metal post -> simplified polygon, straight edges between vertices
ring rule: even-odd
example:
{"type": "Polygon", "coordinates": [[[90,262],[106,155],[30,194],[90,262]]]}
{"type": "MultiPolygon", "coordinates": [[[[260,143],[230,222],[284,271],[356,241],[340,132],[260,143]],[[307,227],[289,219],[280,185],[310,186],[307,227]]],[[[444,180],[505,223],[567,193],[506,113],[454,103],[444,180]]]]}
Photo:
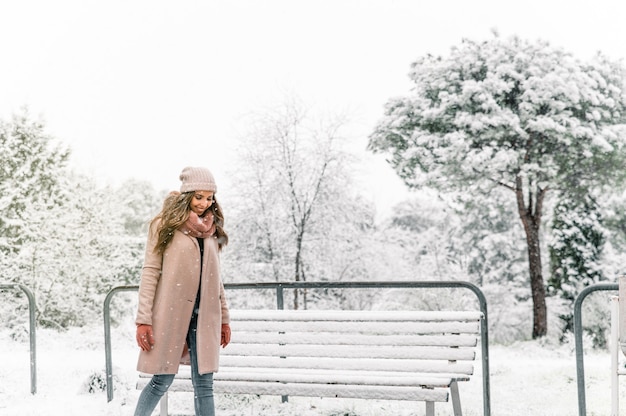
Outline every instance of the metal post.
{"type": "Polygon", "coordinates": [[[36,394],[37,390],[36,358],[36,303],[34,294],[27,286],[20,284],[7,284],[5,285],[0,285],[0,289],[12,289],[19,288],[26,294],[29,304],[29,320],[30,354],[30,368],[31,390],[31,394],[36,394]]]}
{"type": "Polygon", "coordinates": [[[611,416],[619,416],[619,397],[618,393],[619,389],[619,373],[618,369],[619,339],[618,333],[619,329],[618,321],[619,317],[619,300],[617,296],[611,296],[611,308],[610,337],[610,344],[609,348],[611,355],[611,416]]]}
{"type": "Polygon", "coordinates": [[[618,284],[614,283],[599,283],[587,287],[580,292],[575,301],[574,308],[574,330],[576,357],[577,382],[578,392],[578,398],[579,416],[586,416],[586,403],[585,394],[584,371],[583,345],[582,340],[582,303],[587,296],[595,291],[619,290],[618,284]]]}
{"type": "Polygon", "coordinates": [[[136,291],[139,287],[135,285],[133,286],[124,286],[116,287],[110,290],[105,298],[103,310],[104,324],[105,352],[106,377],[107,401],[110,402],[113,398],[113,378],[112,369],[111,346],[110,321],[110,303],[114,294],[124,291],[136,291]]]}
{"type": "Polygon", "coordinates": [[[276,288],[277,304],[277,309],[281,310],[284,309],[284,293],[282,285],[279,284],[276,288]]]}

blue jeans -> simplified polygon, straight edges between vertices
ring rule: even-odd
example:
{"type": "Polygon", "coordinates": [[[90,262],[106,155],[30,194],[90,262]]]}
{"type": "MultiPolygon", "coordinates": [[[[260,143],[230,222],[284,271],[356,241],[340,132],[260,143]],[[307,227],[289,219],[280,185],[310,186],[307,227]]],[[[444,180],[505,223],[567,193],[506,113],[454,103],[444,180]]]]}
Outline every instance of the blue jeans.
{"type": "MultiPolygon", "coordinates": [[[[186,341],[189,349],[191,364],[191,372],[192,382],[194,389],[194,407],[196,416],[215,416],[213,389],[213,373],[209,373],[202,375],[199,374],[198,369],[196,349],[197,315],[194,311],[191,321],[186,341]]],[[[138,400],[134,416],[150,416],[161,398],[169,388],[175,376],[172,374],[161,374],[159,375],[154,375],[151,380],[144,388],[138,400]]]]}

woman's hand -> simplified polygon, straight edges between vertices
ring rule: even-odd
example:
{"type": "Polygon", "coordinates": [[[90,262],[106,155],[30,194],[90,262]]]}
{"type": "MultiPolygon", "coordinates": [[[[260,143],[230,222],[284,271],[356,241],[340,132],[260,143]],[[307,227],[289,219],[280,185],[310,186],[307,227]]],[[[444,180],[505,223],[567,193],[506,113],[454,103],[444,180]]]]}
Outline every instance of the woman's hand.
{"type": "Polygon", "coordinates": [[[152,329],[152,325],[142,324],[137,325],[136,338],[139,347],[144,351],[150,351],[155,343],[152,329]]]}
{"type": "Polygon", "coordinates": [[[231,330],[229,324],[222,324],[221,327],[221,345],[222,347],[226,347],[230,342],[231,336],[231,330]]]}

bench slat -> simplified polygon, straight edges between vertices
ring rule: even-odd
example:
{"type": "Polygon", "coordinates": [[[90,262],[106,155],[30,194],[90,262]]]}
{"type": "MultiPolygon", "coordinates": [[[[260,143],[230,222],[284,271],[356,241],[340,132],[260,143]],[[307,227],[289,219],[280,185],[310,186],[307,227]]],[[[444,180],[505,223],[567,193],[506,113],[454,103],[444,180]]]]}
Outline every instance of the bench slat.
{"type": "MultiPolygon", "coordinates": [[[[214,374],[214,379],[216,383],[223,380],[228,381],[240,381],[282,383],[347,384],[394,386],[426,387],[430,388],[439,387],[449,387],[453,380],[465,380],[469,377],[454,377],[450,375],[443,377],[426,374],[411,374],[392,372],[360,371],[339,372],[335,371],[303,370],[295,373],[290,369],[259,368],[259,371],[237,370],[228,368],[214,374]]],[[[190,372],[176,374],[176,380],[191,380],[190,372]]],[[[141,378],[150,378],[152,375],[142,374],[141,378]]]]}
{"type": "Polygon", "coordinates": [[[339,337],[335,334],[322,332],[316,333],[306,333],[288,334],[276,332],[245,332],[239,331],[232,334],[232,343],[273,344],[290,344],[296,342],[300,344],[320,344],[320,338],[333,336],[335,338],[333,342],[339,345],[374,345],[405,346],[437,346],[460,347],[476,347],[478,339],[477,335],[404,335],[400,334],[394,335],[384,335],[380,334],[373,338],[371,335],[351,334],[349,338],[343,336],[339,337]]]}
{"type": "Polygon", "coordinates": [[[365,358],[355,359],[331,358],[313,358],[291,357],[286,359],[271,357],[250,356],[246,357],[238,356],[224,356],[220,358],[221,365],[231,367],[259,367],[305,369],[310,368],[317,369],[374,370],[384,370],[404,372],[437,373],[437,372],[467,374],[473,374],[473,366],[472,362],[459,361],[455,362],[450,362],[438,360],[417,360],[395,359],[369,359],[365,358]]]}
{"type": "Polygon", "coordinates": [[[231,325],[232,331],[263,332],[271,331],[278,332],[316,332],[357,333],[396,334],[433,334],[448,333],[461,334],[466,333],[479,334],[480,325],[478,321],[466,322],[449,321],[432,323],[428,322],[386,322],[382,324],[378,322],[362,322],[344,321],[340,322],[322,321],[314,321],[306,322],[306,330],[303,330],[304,322],[296,321],[233,321],[231,325]]]}
{"type": "Polygon", "coordinates": [[[222,356],[251,356],[249,355],[276,357],[284,356],[293,357],[335,357],[412,359],[421,360],[425,359],[458,360],[475,360],[475,351],[471,348],[424,347],[367,346],[357,345],[332,345],[333,341],[327,344],[317,345],[301,345],[290,343],[285,345],[271,344],[233,344],[221,352],[222,356]]]}
{"type": "MultiPolygon", "coordinates": [[[[304,383],[276,383],[222,380],[215,380],[214,387],[214,393],[269,395],[287,395],[315,397],[357,398],[370,399],[444,402],[448,401],[448,388],[430,388],[395,386],[363,385],[326,384],[304,383]]],[[[168,391],[173,392],[194,391],[190,380],[179,380],[170,386],[168,391]]],[[[139,381],[136,386],[139,390],[144,387],[148,380],[139,381]]]]}
{"type": "MultiPolygon", "coordinates": [[[[333,377],[337,375],[356,376],[363,378],[363,374],[367,374],[373,377],[410,378],[419,379],[423,381],[427,379],[435,380],[434,385],[438,386],[443,382],[449,380],[468,381],[469,375],[446,373],[410,373],[391,371],[361,370],[343,370],[339,371],[335,369],[331,370],[317,369],[299,369],[297,374],[310,375],[322,375],[328,377],[333,377]]],[[[269,368],[258,367],[256,368],[245,368],[246,374],[263,373],[272,373],[276,375],[285,374],[293,375],[294,373],[291,369],[269,368]]],[[[220,377],[219,374],[232,373],[242,373],[240,368],[222,367],[216,376],[220,377]]],[[[186,365],[181,372],[175,376],[178,378],[190,378],[190,367],[186,365]]],[[[149,375],[143,375],[146,377],[152,377],[149,375]]]]}
{"type": "Polygon", "coordinates": [[[246,371],[243,373],[235,371],[221,371],[215,374],[215,380],[237,380],[252,381],[306,383],[329,384],[356,384],[397,386],[411,386],[448,387],[452,381],[451,377],[446,378],[426,375],[416,376],[412,375],[396,376],[385,375],[385,372],[376,372],[358,371],[339,373],[335,371],[319,372],[315,372],[301,371],[296,374],[292,371],[275,371],[272,369],[264,369],[260,372],[254,372],[246,371]]]}
{"type": "MultiPolygon", "coordinates": [[[[465,374],[441,373],[409,373],[393,371],[351,370],[302,369],[298,369],[296,374],[292,368],[267,368],[263,367],[249,368],[235,368],[221,366],[219,372],[214,375],[215,380],[227,379],[254,380],[259,380],[265,378],[268,373],[279,380],[283,377],[323,377],[324,382],[340,377],[350,377],[361,380],[378,379],[376,378],[395,380],[401,385],[407,384],[403,380],[408,380],[419,381],[417,385],[434,386],[432,387],[445,386],[449,386],[451,380],[464,381],[469,381],[469,376],[465,374]]],[[[180,367],[179,372],[176,376],[176,380],[191,379],[191,374],[190,367],[186,365],[180,367]]],[[[139,378],[151,378],[152,374],[140,373],[139,378]]]]}
{"type": "Polygon", "coordinates": [[[362,311],[340,310],[327,310],[323,311],[315,310],[264,310],[242,309],[234,309],[229,311],[231,318],[236,321],[249,320],[257,321],[278,320],[303,321],[397,321],[401,322],[410,321],[438,322],[447,321],[480,321],[482,318],[482,313],[477,311],[362,311]]]}

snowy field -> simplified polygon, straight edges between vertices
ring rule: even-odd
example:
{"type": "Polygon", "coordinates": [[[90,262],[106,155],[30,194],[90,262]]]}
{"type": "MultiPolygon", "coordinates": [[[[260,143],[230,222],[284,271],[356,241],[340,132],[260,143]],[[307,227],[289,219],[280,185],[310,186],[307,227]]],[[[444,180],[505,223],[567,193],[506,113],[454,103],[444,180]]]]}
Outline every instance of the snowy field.
{"type": "MultiPolygon", "coordinates": [[[[42,329],[37,331],[37,394],[30,395],[29,355],[27,337],[18,341],[12,339],[8,330],[0,332],[0,416],[79,416],[132,415],[138,394],[134,387],[136,376],[134,369],[137,353],[133,343],[132,325],[113,328],[113,360],[115,384],[115,396],[113,402],[107,402],[106,393],[98,382],[104,378],[105,358],[102,326],[94,324],[91,328],[73,329],[63,333],[42,329]]],[[[575,353],[572,347],[545,347],[536,342],[526,342],[510,346],[490,346],[491,374],[492,415],[497,416],[573,416],[578,415],[575,353]]],[[[423,403],[339,399],[293,398],[286,404],[281,403],[279,397],[227,396],[217,395],[216,400],[218,416],[288,415],[335,416],[398,416],[421,415],[425,413],[423,403]]],[[[608,352],[586,352],[585,359],[588,415],[610,415],[610,388],[609,371],[610,361],[608,352]]],[[[465,416],[482,416],[482,399],[479,363],[476,376],[468,383],[461,384],[461,399],[465,416]]],[[[189,393],[172,393],[170,400],[170,413],[177,415],[193,415],[192,399],[189,393]]],[[[451,404],[436,404],[436,415],[452,415],[451,404]]],[[[622,388],[621,393],[623,403],[621,415],[626,415],[626,389],[622,388]]]]}

